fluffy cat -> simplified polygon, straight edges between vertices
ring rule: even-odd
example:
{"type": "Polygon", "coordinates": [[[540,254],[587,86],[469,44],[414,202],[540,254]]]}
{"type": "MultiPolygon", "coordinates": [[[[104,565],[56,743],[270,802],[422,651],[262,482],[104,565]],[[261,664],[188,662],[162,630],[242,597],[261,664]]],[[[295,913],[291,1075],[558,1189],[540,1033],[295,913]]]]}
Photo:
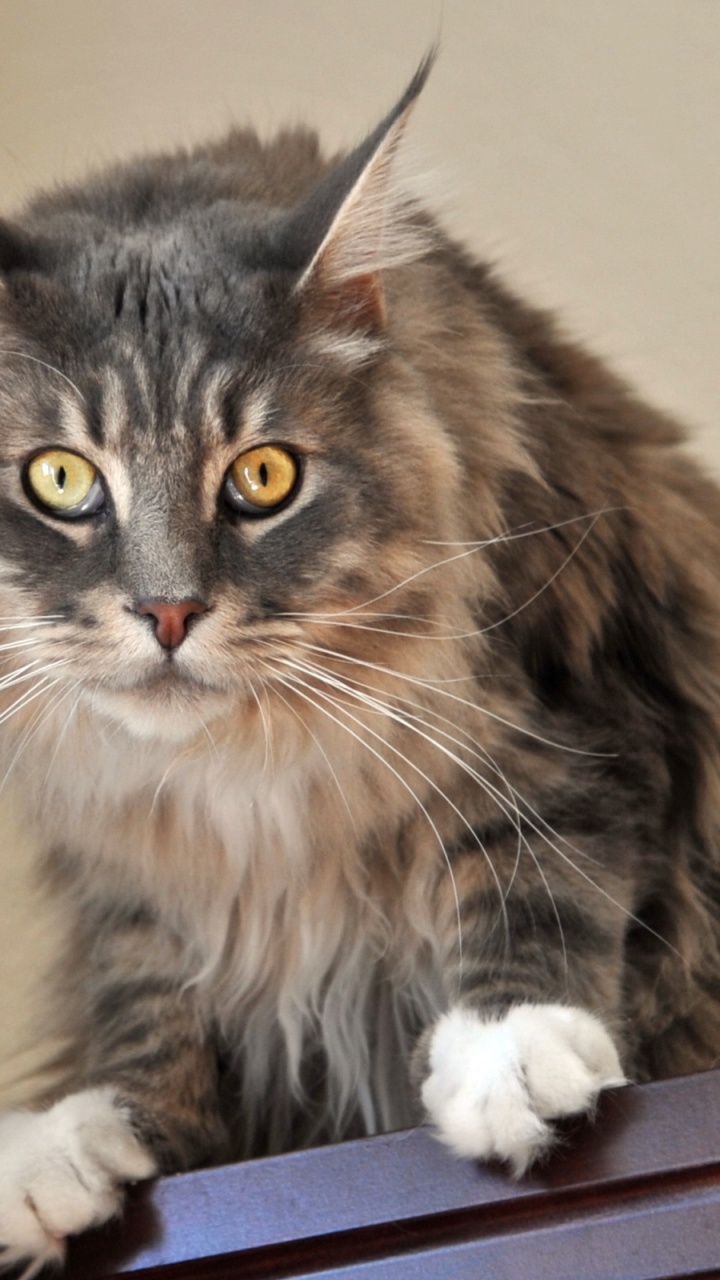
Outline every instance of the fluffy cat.
{"type": "Polygon", "coordinates": [[[125,1182],[216,1160],[429,1120],[459,1155],[503,1158],[517,1174],[552,1145],[552,1119],[589,1109],[604,1087],[710,1065],[720,1054],[719,856],[720,774],[720,494],[678,447],[683,434],[472,260],[399,188],[394,163],[409,113],[429,70],[424,64],[395,108],[353,153],[328,164],[310,132],[285,132],[266,146],[247,130],[197,150],[136,161],[42,197],[0,230],[0,765],[18,787],[46,852],[45,874],[76,924],[59,1003],[68,1047],[62,1092],[0,1119],[0,1237],[5,1265],[26,1262],[28,1276],[62,1256],[66,1237],[116,1213],[125,1182]]]}

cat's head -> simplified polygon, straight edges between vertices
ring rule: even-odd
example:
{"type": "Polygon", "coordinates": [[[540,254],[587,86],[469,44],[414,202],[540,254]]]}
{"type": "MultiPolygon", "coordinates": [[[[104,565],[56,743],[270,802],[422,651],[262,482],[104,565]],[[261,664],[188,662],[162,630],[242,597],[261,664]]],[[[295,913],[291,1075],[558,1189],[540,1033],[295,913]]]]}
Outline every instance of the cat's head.
{"type": "Polygon", "coordinates": [[[21,221],[0,230],[0,638],[6,708],[71,691],[139,734],[183,738],[274,677],[301,652],[315,665],[324,649],[391,663],[402,633],[434,618],[442,584],[423,575],[438,551],[428,543],[451,532],[455,456],[407,360],[392,284],[427,249],[432,232],[399,195],[392,167],[407,117],[428,72],[426,62],[394,109],[358,149],[326,169],[304,135],[286,136],[264,150],[244,133],[215,148],[135,163],[35,202],[21,221]]]}

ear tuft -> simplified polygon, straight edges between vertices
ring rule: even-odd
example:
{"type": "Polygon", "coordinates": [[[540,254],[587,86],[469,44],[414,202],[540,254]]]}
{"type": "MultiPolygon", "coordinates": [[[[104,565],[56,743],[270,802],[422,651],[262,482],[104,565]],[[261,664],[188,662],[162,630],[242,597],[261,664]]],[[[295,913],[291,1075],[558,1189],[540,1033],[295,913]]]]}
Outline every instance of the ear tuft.
{"type": "Polygon", "coordinates": [[[410,114],[428,76],[436,54],[430,51],[396,105],[362,144],[331,169],[313,188],[291,217],[297,229],[302,228],[309,251],[296,290],[322,302],[344,328],[366,330],[381,327],[384,320],[382,272],[422,256],[428,246],[428,232],[414,215],[414,204],[397,177],[396,160],[410,114]]]}

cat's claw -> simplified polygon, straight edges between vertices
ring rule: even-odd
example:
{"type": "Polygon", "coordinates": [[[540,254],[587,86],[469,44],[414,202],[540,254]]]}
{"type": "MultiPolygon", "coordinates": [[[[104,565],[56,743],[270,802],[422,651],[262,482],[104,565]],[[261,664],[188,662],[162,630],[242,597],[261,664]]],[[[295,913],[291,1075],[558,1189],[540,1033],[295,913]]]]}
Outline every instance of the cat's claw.
{"type": "Polygon", "coordinates": [[[485,1018],[470,1009],[457,1007],[441,1018],[432,1032],[429,1051],[430,1072],[422,1088],[422,1100],[440,1139],[460,1156],[480,1159],[499,1158],[509,1163],[517,1177],[553,1143],[553,1129],[547,1121],[591,1110],[601,1089],[627,1084],[614,1043],[598,1018],[577,1007],[522,1004],[497,1019],[485,1018]]]}
{"type": "Polygon", "coordinates": [[[0,1117],[0,1271],[26,1263],[21,1280],[30,1280],[46,1266],[60,1264],[64,1258],[66,1237],[103,1223],[120,1211],[124,1183],[152,1176],[157,1171],[153,1158],[138,1142],[112,1088],[106,1087],[84,1091],[67,1097],[45,1112],[13,1112],[0,1117]]]}

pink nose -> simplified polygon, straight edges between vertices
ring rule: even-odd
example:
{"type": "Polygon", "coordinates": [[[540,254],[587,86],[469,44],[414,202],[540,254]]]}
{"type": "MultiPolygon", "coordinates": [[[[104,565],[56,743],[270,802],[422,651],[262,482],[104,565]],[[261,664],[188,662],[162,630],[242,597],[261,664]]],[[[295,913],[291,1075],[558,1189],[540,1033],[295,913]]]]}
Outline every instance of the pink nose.
{"type": "Polygon", "coordinates": [[[207,606],[198,600],[190,599],[174,602],[150,599],[139,603],[135,607],[136,614],[153,618],[155,636],[159,644],[168,651],[178,648],[186,638],[189,617],[207,612],[207,606]]]}

